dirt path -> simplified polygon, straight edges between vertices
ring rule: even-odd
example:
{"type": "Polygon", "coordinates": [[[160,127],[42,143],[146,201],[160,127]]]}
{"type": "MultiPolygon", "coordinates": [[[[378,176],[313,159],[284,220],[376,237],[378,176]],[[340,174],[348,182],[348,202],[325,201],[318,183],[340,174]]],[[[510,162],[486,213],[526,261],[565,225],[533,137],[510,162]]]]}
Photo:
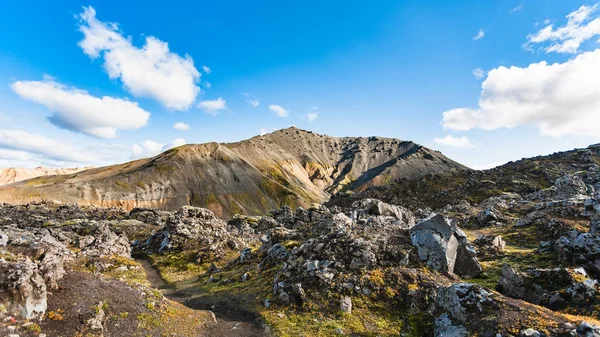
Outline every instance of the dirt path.
{"type": "Polygon", "coordinates": [[[272,336],[262,329],[257,322],[257,318],[255,314],[240,309],[222,301],[219,298],[200,293],[193,287],[184,287],[180,289],[175,285],[167,283],[158,273],[148,260],[138,260],[142,265],[145,270],[148,280],[153,287],[161,291],[165,297],[196,310],[210,310],[214,312],[217,319],[217,323],[209,327],[206,336],[217,337],[255,337],[272,336]]]}

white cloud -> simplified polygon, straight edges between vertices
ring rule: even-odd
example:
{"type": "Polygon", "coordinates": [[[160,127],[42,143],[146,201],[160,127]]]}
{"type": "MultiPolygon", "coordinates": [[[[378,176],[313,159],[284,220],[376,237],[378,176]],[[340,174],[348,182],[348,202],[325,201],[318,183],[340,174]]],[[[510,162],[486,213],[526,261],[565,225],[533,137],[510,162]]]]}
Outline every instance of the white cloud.
{"type": "Polygon", "coordinates": [[[185,139],[179,138],[165,144],[158,143],[151,140],[146,140],[138,144],[134,144],[132,147],[131,159],[136,159],[152,157],[170,149],[186,144],[185,139]]]}
{"type": "MultiPolygon", "coordinates": [[[[592,20],[593,14],[600,8],[597,4],[593,6],[583,6],[567,15],[567,25],[555,29],[553,25],[548,25],[536,33],[528,36],[528,42],[523,46],[527,49],[531,49],[533,44],[546,43],[551,43],[542,49],[549,53],[553,52],[560,53],[578,53],[582,43],[596,36],[600,35],[600,18],[597,17],[592,20]]],[[[550,22],[545,20],[544,25],[550,22]]]]}
{"type": "Polygon", "coordinates": [[[27,152],[18,150],[13,150],[0,148],[0,160],[14,160],[25,161],[32,160],[34,156],[31,154],[27,152]]]}
{"type": "Polygon", "coordinates": [[[111,153],[94,150],[90,150],[61,140],[52,139],[42,135],[27,132],[19,130],[0,130],[0,150],[0,159],[31,160],[35,158],[39,158],[56,162],[63,162],[79,164],[96,164],[108,159],[111,153]]]}
{"type": "Polygon", "coordinates": [[[183,122],[177,122],[173,124],[173,128],[178,130],[185,131],[190,130],[190,125],[183,122]]]}
{"type": "Polygon", "coordinates": [[[211,68],[207,67],[209,66],[203,65],[202,68],[204,72],[204,73],[209,74],[211,73],[211,68]]]}
{"type": "Polygon", "coordinates": [[[242,93],[242,95],[246,97],[246,102],[252,106],[256,108],[257,107],[260,105],[260,101],[255,97],[249,93],[242,93]]]}
{"type": "Polygon", "coordinates": [[[262,136],[268,133],[270,133],[268,132],[270,131],[265,128],[261,128],[259,131],[259,135],[262,136]]]}
{"type": "Polygon", "coordinates": [[[312,122],[318,118],[318,112],[310,112],[308,113],[307,114],[307,118],[309,122],[312,122]]]}
{"type": "Polygon", "coordinates": [[[277,105],[270,105],[269,108],[270,111],[273,112],[280,117],[288,117],[289,115],[289,110],[286,109],[281,106],[277,105]]]}
{"type": "Polygon", "coordinates": [[[92,96],[85,91],[59,84],[48,77],[43,81],[18,81],[11,84],[11,89],[21,97],[46,106],[55,113],[48,119],[56,126],[89,135],[102,138],[112,138],[116,137],[117,130],[128,129],[138,129],[146,125],[151,114],[139,107],[137,103],[117,98],[105,96],[101,98],[92,96]]]}
{"type": "Polygon", "coordinates": [[[207,81],[203,81],[202,84],[203,87],[207,89],[208,89],[212,88],[212,84],[211,83],[207,81]]]}
{"type": "Polygon", "coordinates": [[[198,107],[203,109],[206,113],[214,115],[217,115],[221,109],[222,110],[227,109],[226,102],[223,98],[220,97],[215,100],[207,100],[201,101],[198,105],[198,107]]]}
{"type": "Polygon", "coordinates": [[[468,130],[476,128],[490,130],[528,125],[537,127],[541,134],[557,137],[565,135],[586,135],[600,138],[600,85],[595,76],[589,75],[600,73],[600,49],[590,52],[582,53],[575,58],[562,63],[548,64],[544,61],[531,64],[527,68],[514,67],[500,67],[490,71],[487,78],[482,84],[482,91],[478,108],[460,108],[447,111],[443,113],[442,125],[447,129],[458,130],[468,130]]]}
{"type": "Polygon", "coordinates": [[[460,148],[470,148],[474,147],[474,146],[467,137],[464,136],[459,138],[451,135],[448,135],[443,138],[434,138],[434,142],[445,146],[460,148]]]}
{"type": "Polygon", "coordinates": [[[523,4],[521,4],[523,3],[519,4],[515,7],[510,10],[510,13],[514,13],[518,11],[521,11],[523,8],[523,4]]]}
{"type": "Polygon", "coordinates": [[[485,72],[482,68],[478,68],[472,71],[472,72],[475,77],[479,79],[485,77],[485,72]]]}
{"type": "Polygon", "coordinates": [[[473,38],[474,41],[481,39],[485,36],[485,33],[483,29],[480,29],[478,32],[473,38]]]}
{"type": "Polygon", "coordinates": [[[84,34],[84,39],[77,43],[87,55],[93,59],[103,57],[104,61],[103,66],[111,79],[120,78],[126,89],[136,96],[150,97],[159,101],[167,108],[182,110],[189,108],[201,90],[196,84],[200,78],[200,74],[194,65],[193,59],[188,55],[182,57],[170,51],[167,43],[152,36],[146,36],[145,45],[141,48],[132,45],[131,38],[124,37],[119,30],[116,23],[98,21],[94,7],[85,7],[83,12],[78,16],[80,20],[79,30],[84,34]]]}

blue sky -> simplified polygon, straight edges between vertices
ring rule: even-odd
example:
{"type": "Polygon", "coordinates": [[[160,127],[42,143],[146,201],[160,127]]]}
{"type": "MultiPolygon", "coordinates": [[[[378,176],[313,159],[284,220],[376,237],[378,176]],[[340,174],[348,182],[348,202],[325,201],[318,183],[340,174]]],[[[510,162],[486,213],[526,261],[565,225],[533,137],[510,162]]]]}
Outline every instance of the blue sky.
{"type": "Polygon", "coordinates": [[[592,1],[511,0],[493,1],[265,1],[165,2],[147,1],[4,1],[0,8],[0,81],[0,166],[57,166],[104,165],[152,155],[181,143],[232,142],[291,125],[335,136],[385,136],[414,141],[433,148],[466,165],[477,168],[600,142],[600,82],[592,80],[600,74],[600,8],[592,1]]]}

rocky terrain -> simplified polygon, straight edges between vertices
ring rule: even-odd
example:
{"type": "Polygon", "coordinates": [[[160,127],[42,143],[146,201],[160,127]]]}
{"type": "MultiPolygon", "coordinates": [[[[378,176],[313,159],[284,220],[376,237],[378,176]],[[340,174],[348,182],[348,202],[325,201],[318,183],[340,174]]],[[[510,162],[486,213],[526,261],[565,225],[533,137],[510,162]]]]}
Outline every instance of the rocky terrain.
{"type": "MultiPolygon", "coordinates": [[[[206,208],[185,205],[174,210],[87,206],[49,202],[37,202],[20,205],[3,204],[0,208],[0,335],[17,336],[425,336],[429,337],[470,336],[600,336],[600,146],[516,161],[489,171],[452,170],[390,181],[385,185],[356,185],[353,193],[342,191],[325,204],[284,205],[259,215],[242,212],[227,218],[206,208]]],[[[247,144],[228,144],[231,149],[247,144]]]]}
{"type": "Polygon", "coordinates": [[[5,185],[11,184],[17,182],[29,179],[43,176],[58,175],[70,174],[89,169],[92,167],[74,168],[55,168],[41,167],[37,167],[32,169],[24,168],[0,168],[0,186],[5,185]]]}
{"type": "Polygon", "coordinates": [[[18,204],[33,201],[52,200],[109,207],[118,206],[130,210],[136,207],[149,207],[173,211],[184,205],[189,205],[208,208],[220,217],[226,219],[237,213],[259,215],[284,205],[309,207],[313,202],[325,202],[331,194],[343,191],[361,191],[373,186],[380,186],[402,178],[412,179],[435,173],[468,169],[437,152],[409,141],[377,137],[363,138],[336,138],[291,127],[237,143],[186,145],[170,150],[155,157],[112,166],[92,169],[72,174],[34,178],[0,189],[0,201],[18,204]]]}

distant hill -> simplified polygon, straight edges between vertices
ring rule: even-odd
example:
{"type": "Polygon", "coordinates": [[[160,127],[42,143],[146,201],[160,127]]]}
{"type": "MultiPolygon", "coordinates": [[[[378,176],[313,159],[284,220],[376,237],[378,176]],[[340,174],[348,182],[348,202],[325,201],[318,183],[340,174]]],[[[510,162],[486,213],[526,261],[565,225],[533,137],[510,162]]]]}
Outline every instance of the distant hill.
{"type": "Polygon", "coordinates": [[[42,176],[56,175],[67,174],[75,173],[84,170],[89,169],[92,167],[74,168],[59,168],[37,167],[32,169],[26,168],[16,168],[13,167],[9,168],[0,168],[0,186],[6,185],[25,180],[42,176]]]}
{"type": "Polygon", "coordinates": [[[437,152],[409,141],[377,137],[331,137],[291,127],[239,142],[226,144],[212,143],[180,146],[151,158],[64,175],[40,177],[0,188],[0,202],[19,203],[41,199],[109,206],[122,206],[128,209],[136,207],[153,207],[172,210],[184,205],[207,207],[223,218],[235,213],[260,214],[283,205],[304,206],[327,200],[332,193],[343,191],[362,191],[372,186],[381,186],[398,179],[413,179],[435,173],[469,169],[437,152]]]}

